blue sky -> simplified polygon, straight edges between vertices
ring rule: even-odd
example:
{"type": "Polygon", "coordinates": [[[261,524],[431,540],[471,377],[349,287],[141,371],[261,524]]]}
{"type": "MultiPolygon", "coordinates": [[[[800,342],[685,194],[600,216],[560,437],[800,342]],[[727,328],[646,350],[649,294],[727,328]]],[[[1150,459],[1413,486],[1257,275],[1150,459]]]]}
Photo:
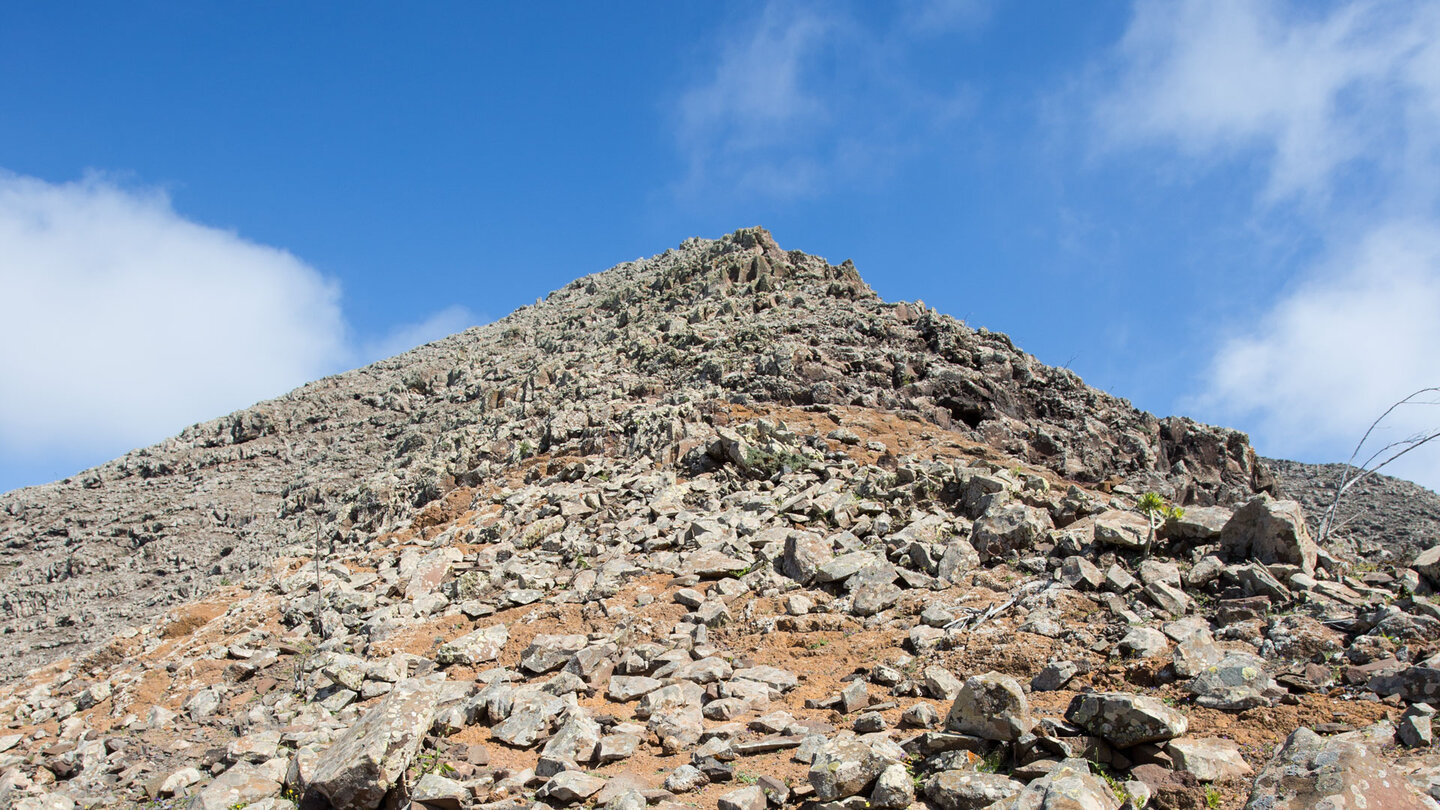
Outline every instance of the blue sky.
{"type": "MultiPolygon", "coordinates": [[[[784,246],[856,263],[867,281],[888,300],[917,299],[968,322],[1007,332],[1025,349],[1157,414],[1179,413],[1247,430],[1262,453],[1338,461],[1387,404],[1440,378],[1440,7],[1404,2],[959,3],[329,4],[9,4],[0,8],[0,490],[52,480],[302,383],[502,315],[582,275],[701,236],[764,224],[784,246]]],[[[1404,409],[1387,439],[1440,423],[1440,405],[1404,409]]],[[[1396,469],[1433,487],[1440,485],[1440,449],[1396,469]]]]}

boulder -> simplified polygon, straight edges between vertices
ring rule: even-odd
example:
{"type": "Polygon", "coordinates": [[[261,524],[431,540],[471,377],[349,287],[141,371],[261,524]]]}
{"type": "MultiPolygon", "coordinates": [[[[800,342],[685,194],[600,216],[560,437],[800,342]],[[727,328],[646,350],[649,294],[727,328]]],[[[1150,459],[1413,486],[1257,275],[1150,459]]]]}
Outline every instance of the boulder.
{"type": "Polygon", "coordinates": [[[750,785],[721,795],[718,799],[717,804],[718,810],[766,810],[767,800],[764,789],[757,785],[750,785]]]}
{"type": "Polygon", "coordinates": [[[1053,524],[1048,511],[1018,503],[1007,503],[991,507],[973,526],[971,544],[982,559],[995,559],[1030,548],[1036,541],[1044,537],[1053,524]]]}
{"type": "Polygon", "coordinates": [[[566,804],[572,804],[581,802],[597,793],[605,786],[606,780],[577,770],[567,770],[559,773],[549,779],[536,794],[538,799],[566,804]]]}
{"type": "Polygon", "coordinates": [[[1142,549],[1146,546],[1150,533],[1150,523],[1146,518],[1134,512],[1123,510],[1108,510],[1094,517],[1093,539],[1096,543],[1114,546],[1126,549],[1142,549]]]}
{"type": "Polygon", "coordinates": [[[816,751],[808,772],[808,779],[820,801],[832,801],[864,793],[889,766],[906,762],[906,752],[887,739],[864,739],[852,736],[839,736],[826,742],[816,751]]]}
{"type": "Polygon", "coordinates": [[[1268,494],[1261,494],[1238,509],[1222,529],[1220,538],[1222,551],[1235,560],[1254,560],[1264,564],[1282,563],[1300,566],[1306,574],[1314,574],[1318,556],[1318,547],[1309,534],[1300,503],[1289,500],[1276,500],[1268,494]]]}
{"type": "Polygon", "coordinates": [[[1000,741],[1014,741],[1030,731],[1034,724],[1021,684],[1012,677],[993,672],[967,678],[952,704],[946,720],[948,730],[1000,741]]]}
{"type": "Polygon", "coordinates": [[[1247,776],[1253,772],[1251,767],[1246,763],[1236,743],[1230,740],[1215,738],[1199,738],[1184,737],[1170,740],[1164,748],[1174,761],[1176,769],[1190,772],[1201,782],[1212,782],[1247,776]]]}
{"type": "Polygon", "coordinates": [[[521,654],[520,667],[533,674],[542,674],[562,668],[576,653],[587,645],[587,637],[582,634],[541,634],[534,637],[531,643],[521,654]]]}
{"type": "Polygon", "coordinates": [[[986,810],[1121,810],[1121,803],[1104,780],[1092,774],[1087,760],[1072,758],[1059,761],[1043,776],[1032,781],[1012,796],[988,806],[986,810]]]}
{"type": "Polygon", "coordinates": [[[1002,774],[980,772],[972,770],[945,770],[931,776],[923,783],[923,793],[928,801],[942,810],[978,810],[990,807],[1017,794],[1024,788],[1023,784],[1002,774]]]}
{"type": "Polygon", "coordinates": [[[1203,669],[1187,683],[1187,688],[1196,698],[1196,703],[1207,708],[1236,712],[1270,704],[1265,692],[1274,686],[1274,682],[1266,671],[1264,659],[1253,654],[1239,651],[1225,652],[1218,662],[1203,669]]]}
{"type": "Polygon", "coordinates": [[[320,797],[336,810],[371,810],[379,806],[385,795],[409,766],[433,721],[442,679],[432,676],[401,681],[377,704],[369,710],[317,758],[306,792],[308,796],[320,797]]]}
{"type": "MultiPolygon", "coordinates": [[[[236,807],[254,803],[279,794],[282,786],[277,780],[257,766],[242,762],[235,765],[204,787],[187,805],[188,810],[231,810],[236,807]]],[[[343,810],[338,804],[336,810],[343,810]]]]}
{"type": "Polygon", "coordinates": [[[1078,694],[1071,702],[1065,714],[1067,720],[1099,736],[1119,748],[1126,748],[1137,744],[1162,742],[1183,735],[1188,728],[1186,717],[1156,699],[1127,693],[1110,692],[1078,694]]]}
{"type": "Polygon", "coordinates": [[[437,662],[443,665],[459,664],[472,666],[497,660],[509,636],[506,624],[497,624],[492,626],[476,630],[442,645],[436,655],[437,662]]]}
{"type": "Polygon", "coordinates": [[[1393,743],[1394,729],[1385,722],[1371,727],[1326,738],[1303,726],[1291,733],[1256,778],[1246,807],[1255,810],[1306,810],[1319,807],[1365,807],[1389,810],[1434,810],[1434,800],[1420,794],[1382,753],[1384,746],[1393,743]]]}

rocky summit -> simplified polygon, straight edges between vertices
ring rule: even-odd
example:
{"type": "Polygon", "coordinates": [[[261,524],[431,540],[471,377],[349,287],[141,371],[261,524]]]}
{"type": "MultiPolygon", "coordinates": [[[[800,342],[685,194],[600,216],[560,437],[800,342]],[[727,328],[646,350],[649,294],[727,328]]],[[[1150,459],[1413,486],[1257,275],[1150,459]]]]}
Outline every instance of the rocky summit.
{"type": "Polygon", "coordinates": [[[1101,808],[1440,808],[1440,752],[1431,746],[1440,692],[1440,498],[1378,476],[1348,505],[1356,516],[1323,541],[1311,535],[1334,481],[1326,469],[1258,458],[1244,434],[1179,417],[1155,418],[1019,351],[1004,334],[973,328],[919,304],[881,302],[851,265],[780,248],[766,231],[750,228],[586,276],[508,317],[204,424],[66,480],[0,497],[0,806],[26,810],[85,808],[528,810],[571,807],[859,810],[1101,808]]]}

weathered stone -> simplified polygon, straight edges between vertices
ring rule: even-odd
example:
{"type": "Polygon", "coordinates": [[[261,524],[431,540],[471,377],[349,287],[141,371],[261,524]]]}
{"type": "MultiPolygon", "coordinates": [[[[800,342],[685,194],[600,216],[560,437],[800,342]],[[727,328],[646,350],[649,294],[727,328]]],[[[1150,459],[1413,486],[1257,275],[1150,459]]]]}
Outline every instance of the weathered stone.
{"type": "Polygon", "coordinates": [[[472,666],[496,660],[499,656],[509,637],[507,626],[503,624],[497,624],[492,626],[476,630],[442,645],[436,654],[436,659],[441,665],[460,664],[472,666]]]}
{"type": "MultiPolygon", "coordinates": [[[[186,806],[191,810],[231,810],[237,806],[244,806],[279,794],[282,786],[279,781],[256,766],[248,763],[238,763],[203,788],[186,806]]],[[[343,806],[337,805],[337,810],[344,810],[343,806]]]]}
{"type": "Polygon", "coordinates": [[[922,674],[923,678],[922,682],[926,692],[930,697],[940,700],[954,700],[963,686],[962,682],[946,668],[938,666],[931,666],[925,668],[922,674]]]}
{"type": "Polygon", "coordinates": [[[433,720],[440,691],[440,680],[436,678],[416,678],[400,682],[317,759],[306,793],[321,797],[337,810],[371,810],[376,807],[414,758],[433,720]]]}
{"type": "Polygon", "coordinates": [[[765,810],[768,802],[764,791],[759,785],[751,785],[722,794],[717,801],[718,810],[765,810]]]}
{"type": "Polygon", "coordinates": [[[1034,724],[1022,687],[1013,677],[993,672],[968,678],[952,704],[946,720],[946,729],[994,740],[1012,741],[1029,732],[1034,724]]]}
{"type": "Polygon", "coordinates": [[[781,563],[781,570],[786,576],[803,584],[808,584],[813,580],[821,566],[833,557],[832,544],[818,535],[807,532],[792,532],[787,536],[781,563]]]}
{"type": "Polygon", "coordinates": [[[1069,587],[1081,590],[1098,590],[1104,584],[1105,578],[1101,571],[1091,562],[1086,558],[1076,555],[1065,558],[1060,569],[1061,582],[1069,587]]]}
{"type": "Polygon", "coordinates": [[[1134,512],[1123,510],[1108,510],[1095,517],[1093,535],[1095,543],[1110,545],[1128,549],[1144,549],[1150,535],[1150,524],[1145,518],[1134,512]]]}
{"type": "Polygon", "coordinates": [[[1305,573],[1314,574],[1317,560],[1318,548],[1310,536],[1300,504],[1294,501],[1278,501],[1267,494],[1261,494],[1238,509],[1221,530],[1221,550],[1232,559],[1256,560],[1264,564],[1283,563],[1300,566],[1305,573]]]}
{"type": "Polygon", "coordinates": [[[1002,774],[978,772],[973,770],[946,770],[933,775],[924,782],[923,793],[930,802],[943,810],[977,810],[990,807],[1018,794],[1023,788],[1023,784],[1002,774]]]}
{"type": "Polygon", "coordinates": [[[426,773],[420,777],[412,790],[410,798],[414,801],[439,810],[459,810],[468,805],[471,796],[469,790],[459,782],[435,773],[426,773]]]}
{"type": "Polygon", "coordinates": [[[838,737],[822,745],[812,759],[807,778],[820,801],[831,801],[864,793],[887,767],[894,764],[903,764],[906,756],[904,751],[893,743],[886,740],[838,737]]]}
{"type": "Polygon", "coordinates": [[[1174,760],[1176,769],[1187,771],[1203,782],[1212,782],[1247,776],[1253,771],[1243,758],[1237,744],[1230,740],[1215,738],[1202,738],[1180,737],[1166,743],[1165,750],[1174,760]]]}
{"type": "Polygon", "coordinates": [[[1265,670],[1264,659],[1249,653],[1233,651],[1224,654],[1220,661],[1203,669],[1187,683],[1187,688],[1196,698],[1197,705],[1227,711],[1241,711],[1270,703],[1264,693],[1273,686],[1273,681],[1265,670]]]}
{"type": "Polygon", "coordinates": [[[1323,738],[1308,728],[1300,728],[1291,733],[1256,778],[1247,806],[1251,810],[1305,810],[1322,807],[1364,807],[1391,810],[1434,810],[1434,800],[1420,794],[1382,754],[1382,747],[1393,738],[1394,728],[1382,723],[1363,730],[1323,738]]]}
{"type": "Polygon", "coordinates": [[[1169,642],[1164,634],[1159,630],[1147,627],[1134,627],[1129,630],[1119,643],[1118,647],[1122,654],[1140,658],[1156,657],[1165,654],[1169,649],[1169,642]]]}
{"type": "MultiPolygon", "coordinates": [[[[878,810],[903,810],[911,806],[915,799],[915,785],[907,768],[902,764],[897,763],[886,767],[877,778],[874,787],[871,792],[869,806],[878,810]]],[[[763,810],[763,806],[755,810],[763,810]]]]}
{"type": "Polygon", "coordinates": [[[1091,772],[1089,763],[1082,759],[1065,759],[1055,764],[1048,773],[1024,786],[1021,790],[1008,798],[989,806],[988,810],[1120,810],[1121,803],[1105,782],[1091,772]]]}
{"type": "Polygon", "coordinates": [[[1048,663],[1032,680],[1031,685],[1032,691],[1046,692],[1060,690],[1079,672],[1079,667],[1073,662],[1068,660],[1048,663]]]}
{"type": "Polygon", "coordinates": [[[580,802],[599,792],[605,785],[606,780],[577,770],[567,770],[553,776],[540,788],[536,795],[539,799],[567,804],[572,804],[580,802]]]}
{"type": "Polygon", "coordinates": [[[512,695],[510,709],[505,719],[490,729],[494,738],[514,747],[527,748],[549,733],[554,721],[565,709],[567,705],[563,699],[535,688],[516,689],[512,695]]]}
{"type": "Polygon", "coordinates": [[[520,666],[527,671],[536,674],[542,674],[562,668],[576,653],[587,645],[586,636],[579,634],[540,634],[535,637],[530,644],[521,654],[520,666]]]}
{"type": "Polygon", "coordinates": [[[990,508],[973,526],[971,544],[983,559],[994,559],[1029,548],[1053,526],[1049,512],[1019,503],[1010,503],[990,508]]]}
{"type": "Polygon", "coordinates": [[[1119,748],[1126,748],[1136,744],[1161,742],[1183,735],[1189,726],[1186,718],[1157,699],[1125,693],[1109,692],[1076,695],[1064,714],[1067,720],[1101,737],[1119,748]]]}

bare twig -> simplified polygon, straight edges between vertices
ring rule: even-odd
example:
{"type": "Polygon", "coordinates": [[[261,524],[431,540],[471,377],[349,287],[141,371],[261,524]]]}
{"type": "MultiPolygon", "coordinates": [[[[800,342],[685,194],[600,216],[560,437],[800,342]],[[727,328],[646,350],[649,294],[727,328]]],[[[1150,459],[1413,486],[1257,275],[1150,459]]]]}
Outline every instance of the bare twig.
{"type": "Polygon", "coordinates": [[[1440,430],[1428,433],[1420,432],[1408,438],[1388,443],[1372,453],[1357,467],[1355,461],[1376,428],[1400,406],[1410,404],[1440,405],[1440,400],[1416,401],[1425,394],[1440,394],[1440,387],[1425,387],[1394,403],[1381,414],[1367,429],[1348,460],[1342,467],[1340,478],[1330,503],[1322,517],[1317,538],[1318,542],[1324,542],[1335,527],[1335,519],[1341,500],[1350,489],[1408,453],[1430,442],[1440,438],[1440,430]]]}

